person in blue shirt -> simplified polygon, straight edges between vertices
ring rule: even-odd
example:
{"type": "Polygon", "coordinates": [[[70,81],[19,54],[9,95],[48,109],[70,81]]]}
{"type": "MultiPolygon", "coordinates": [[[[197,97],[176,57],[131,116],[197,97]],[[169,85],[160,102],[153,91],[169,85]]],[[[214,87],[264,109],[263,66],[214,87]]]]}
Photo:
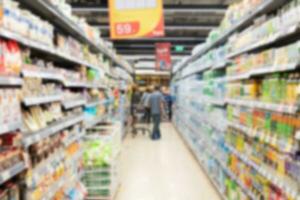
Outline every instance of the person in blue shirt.
{"type": "Polygon", "coordinates": [[[154,90],[151,94],[149,100],[149,104],[152,118],[153,124],[153,128],[151,138],[154,140],[159,140],[161,137],[160,125],[161,119],[162,114],[165,102],[162,93],[160,92],[160,88],[159,86],[155,86],[154,90]]]}

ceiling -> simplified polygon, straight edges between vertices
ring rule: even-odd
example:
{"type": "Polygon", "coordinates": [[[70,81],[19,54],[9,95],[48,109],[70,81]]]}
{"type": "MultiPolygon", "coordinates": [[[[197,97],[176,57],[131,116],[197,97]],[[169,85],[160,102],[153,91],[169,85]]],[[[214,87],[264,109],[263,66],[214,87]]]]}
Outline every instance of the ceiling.
{"type": "MultiPolygon", "coordinates": [[[[113,41],[113,44],[119,54],[124,55],[140,55],[141,57],[145,55],[153,55],[155,52],[155,42],[170,42],[173,46],[172,51],[172,55],[181,56],[189,54],[194,46],[205,41],[205,39],[211,29],[217,27],[221,21],[228,5],[233,0],[163,0],[164,4],[165,26],[165,37],[163,38],[144,39],[113,41]],[[176,52],[174,46],[183,44],[184,48],[184,52],[176,52]]],[[[108,0],[68,0],[68,2],[72,4],[74,14],[85,17],[90,24],[97,27],[101,30],[102,37],[109,40],[109,30],[108,11],[107,6],[108,0]]]]}

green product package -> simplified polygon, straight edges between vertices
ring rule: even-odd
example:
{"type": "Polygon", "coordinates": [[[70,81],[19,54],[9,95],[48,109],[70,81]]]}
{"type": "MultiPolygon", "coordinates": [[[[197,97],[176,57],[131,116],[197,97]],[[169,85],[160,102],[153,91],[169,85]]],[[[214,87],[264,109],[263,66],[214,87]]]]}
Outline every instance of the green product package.
{"type": "MultiPolygon", "coordinates": [[[[272,126],[271,113],[266,113],[265,116],[265,128],[267,132],[271,132],[272,130],[272,126]]],[[[274,128],[273,130],[275,130],[274,128]]]]}
{"type": "Polygon", "coordinates": [[[94,141],[89,141],[85,142],[85,149],[83,159],[84,157],[84,165],[87,166],[105,166],[109,165],[109,161],[112,153],[112,148],[111,144],[104,144],[102,141],[98,140],[92,140],[94,141]]]}

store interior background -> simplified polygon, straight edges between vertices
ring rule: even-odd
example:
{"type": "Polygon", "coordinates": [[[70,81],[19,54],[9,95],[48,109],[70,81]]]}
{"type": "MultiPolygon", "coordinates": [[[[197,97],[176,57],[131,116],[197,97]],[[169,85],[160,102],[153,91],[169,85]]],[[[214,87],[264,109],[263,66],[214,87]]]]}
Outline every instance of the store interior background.
{"type": "Polygon", "coordinates": [[[98,199],[105,200],[257,200],[300,200],[300,119],[299,115],[300,77],[299,69],[300,63],[300,0],[156,0],[161,3],[155,7],[155,0],[116,0],[115,8],[108,5],[109,0],[2,0],[0,4],[0,200],[85,200],[98,199]],[[157,102],[157,113],[148,115],[151,109],[141,100],[143,92],[157,88],[153,86],[159,86],[166,106],[157,102]],[[141,15],[149,11],[157,19],[150,23],[147,15],[141,15]],[[137,21],[123,17],[133,10],[137,21]],[[150,116],[153,120],[149,123],[146,116],[150,116]],[[160,122],[161,131],[155,128],[160,122]]]}
{"type": "MultiPolygon", "coordinates": [[[[209,32],[218,26],[224,16],[227,7],[233,1],[227,0],[164,0],[165,37],[153,38],[139,38],[132,40],[118,40],[112,41],[112,45],[116,48],[117,53],[121,55],[131,63],[135,68],[138,75],[139,82],[143,85],[146,83],[154,83],[166,85],[168,84],[167,80],[170,80],[170,73],[157,71],[155,68],[155,43],[163,42],[167,42],[171,43],[172,66],[176,65],[176,63],[182,60],[185,56],[189,55],[194,47],[204,42],[209,32]],[[176,46],[181,46],[184,48],[180,51],[176,50],[176,46]],[[145,76],[147,79],[142,80],[145,76]]],[[[110,40],[110,35],[108,13],[108,0],[96,0],[92,1],[82,0],[67,0],[72,6],[73,13],[86,18],[88,23],[100,29],[102,38],[110,40]]]]}

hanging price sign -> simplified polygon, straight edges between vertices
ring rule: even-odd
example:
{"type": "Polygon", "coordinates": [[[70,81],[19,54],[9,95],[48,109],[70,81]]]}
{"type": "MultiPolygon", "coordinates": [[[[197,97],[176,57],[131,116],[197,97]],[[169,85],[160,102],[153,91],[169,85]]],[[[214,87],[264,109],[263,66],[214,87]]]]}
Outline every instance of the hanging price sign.
{"type": "Polygon", "coordinates": [[[122,39],[139,38],[160,37],[164,36],[164,25],[163,8],[163,4],[162,0],[109,0],[110,27],[110,31],[111,39],[122,39]]]}

